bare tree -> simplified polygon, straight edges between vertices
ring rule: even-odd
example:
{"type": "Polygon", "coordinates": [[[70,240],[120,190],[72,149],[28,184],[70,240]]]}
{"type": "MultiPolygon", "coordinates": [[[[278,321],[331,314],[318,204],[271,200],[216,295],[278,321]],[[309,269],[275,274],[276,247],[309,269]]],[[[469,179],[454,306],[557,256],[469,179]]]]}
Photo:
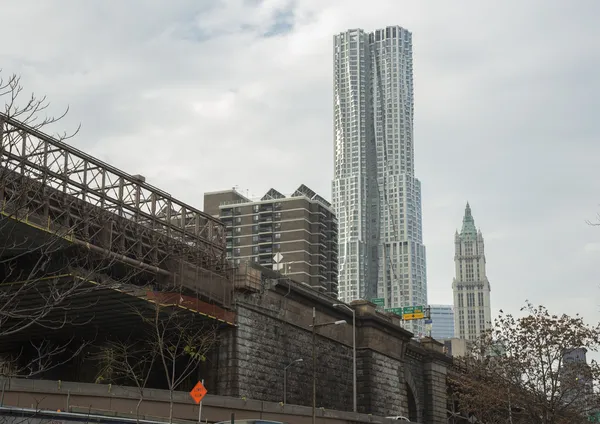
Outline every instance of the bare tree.
{"type": "MultiPolygon", "coordinates": [[[[84,155],[63,143],[77,134],[79,128],[70,133],[63,132],[51,137],[44,133],[60,123],[67,113],[69,108],[57,116],[47,116],[49,103],[45,97],[25,96],[20,77],[12,74],[7,78],[0,78],[0,97],[5,104],[0,114],[0,358],[2,375],[32,377],[48,371],[67,362],[80,354],[93,338],[93,332],[88,332],[84,338],[76,336],[73,327],[86,325],[95,318],[92,308],[97,301],[91,294],[100,288],[109,288],[116,283],[110,278],[115,265],[124,258],[134,257],[138,249],[135,243],[117,239],[121,248],[120,257],[108,246],[115,228],[123,217],[104,206],[107,197],[93,188],[87,179],[92,171],[84,155]],[[91,199],[103,198],[94,205],[91,199]]],[[[119,282],[132,280],[140,270],[139,266],[129,266],[126,271],[119,270],[119,282]]]]}
{"type": "MultiPolygon", "coordinates": [[[[114,315],[124,312],[106,302],[117,297],[131,303],[141,300],[139,291],[153,291],[170,287],[176,292],[186,290],[190,295],[225,304],[231,301],[231,283],[228,279],[225,251],[225,230],[222,223],[146,183],[144,176],[132,176],[82,152],[64,142],[78,132],[50,136],[45,133],[58,124],[68,111],[56,117],[43,116],[48,112],[48,101],[33,95],[22,100],[23,90],[18,75],[0,81],[0,96],[5,102],[4,112],[0,112],[0,366],[0,375],[33,377],[43,375],[76,357],[96,338],[95,327],[107,333],[120,331],[119,323],[106,330],[105,322],[116,322],[114,315]]],[[[160,365],[171,394],[193,373],[216,338],[216,330],[199,317],[184,311],[174,302],[157,302],[156,308],[139,314],[139,322],[156,353],[155,366],[160,365]]],[[[140,369],[131,369],[129,373],[140,373],[140,369]]]]}
{"type": "Polygon", "coordinates": [[[100,383],[106,382],[119,383],[127,385],[132,384],[136,387],[139,397],[138,403],[136,405],[136,418],[139,422],[139,412],[140,406],[144,400],[145,390],[156,364],[159,355],[155,345],[146,343],[142,340],[128,339],[124,341],[113,340],[108,342],[100,348],[100,352],[93,358],[100,364],[100,371],[95,382],[100,383]]]}
{"type": "Polygon", "coordinates": [[[173,418],[173,393],[187,380],[198,371],[199,365],[206,361],[206,354],[218,343],[219,325],[212,320],[208,320],[200,315],[181,308],[175,294],[165,296],[155,303],[153,314],[141,314],[149,331],[149,338],[152,348],[156,353],[170,394],[169,423],[173,418]]]}
{"type": "MultiPolygon", "coordinates": [[[[135,337],[130,337],[125,341],[111,341],[102,346],[100,353],[92,358],[101,364],[97,382],[106,382],[135,385],[139,394],[139,399],[136,409],[136,415],[139,419],[139,408],[144,399],[144,391],[148,386],[152,376],[159,377],[169,391],[169,423],[173,418],[173,394],[198,373],[199,366],[206,361],[206,354],[218,344],[218,323],[182,306],[179,293],[156,292],[146,305],[133,308],[132,312],[140,321],[140,325],[136,327],[135,337]]],[[[154,389],[163,385],[155,384],[154,389]]]]}
{"type": "MultiPolygon", "coordinates": [[[[73,314],[67,314],[67,309],[76,309],[75,305],[67,306],[67,300],[77,295],[85,284],[83,278],[66,279],[67,267],[58,263],[57,256],[65,247],[64,236],[70,232],[65,228],[45,232],[44,237],[18,230],[18,222],[23,221],[28,228],[36,225],[40,202],[35,202],[43,196],[44,184],[38,181],[22,159],[27,156],[36,157],[37,151],[24,128],[12,125],[17,122],[39,132],[65,118],[68,108],[58,116],[44,116],[50,104],[45,97],[39,98],[33,94],[24,99],[20,76],[12,75],[7,78],[0,78],[0,96],[4,102],[3,111],[0,115],[0,275],[0,339],[10,340],[13,346],[21,334],[25,342],[17,349],[3,356],[3,372],[10,376],[33,376],[66,362],[71,354],[78,355],[87,342],[81,343],[73,352],[68,352],[67,346],[73,339],[66,334],[62,340],[45,337],[29,337],[34,327],[41,334],[62,329],[71,321],[73,314]]],[[[77,131],[56,135],[61,140],[70,139],[77,131]]]]}
{"type": "Polygon", "coordinates": [[[456,362],[460,370],[450,381],[458,396],[461,409],[475,416],[481,422],[489,423],[532,424],[562,424],[587,422],[588,416],[599,409],[598,394],[594,389],[600,377],[600,368],[594,360],[587,362],[583,359],[586,351],[597,351],[600,343],[600,326],[588,326],[580,316],[552,315],[542,306],[535,307],[528,303],[522,310],[526,315],[520,318],[507,314],[501,314],[491,331],[479,340],[472,354],[456,362]]]}

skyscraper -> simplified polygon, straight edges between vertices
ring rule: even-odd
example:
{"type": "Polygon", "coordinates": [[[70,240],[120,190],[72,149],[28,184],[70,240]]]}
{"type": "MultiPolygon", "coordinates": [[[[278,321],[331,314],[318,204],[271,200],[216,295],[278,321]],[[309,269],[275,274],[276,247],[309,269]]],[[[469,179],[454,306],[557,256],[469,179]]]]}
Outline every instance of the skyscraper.
{"type": "Polygon", "coordinates": [[[454,313],[452,305],[430,305],[431,333],[431,337],[439,341],[454,338],[454,313]]]}
{"type": "MultiPolygon", "coordinates": [[[[343,300],[383,298],[386,308],[427,304],[425,249],[422,238],[421,185],[414,173],[413,116],[412,34],[398,25],[368,33],[360,29],[349,30],[334,36],[334,178],[332,184],[333,206],[339,221],[339,293],[343,300]]],[[[422,320],[407,324],[408,329],[418,333],[423,331],[422,320]]]]}
{"type": "Polygon", "coordinates": [[[461,233],[455,232],[455,268],[456,276],[453,282],[455,329],[456,337],[464,339],[473,340],[477,338],[487,329],[491,327],[490,285],[486,275],[486,261],[484,247],[484,240],[481,232],[476,229],[470,206],[467,202],[461,233]]]}

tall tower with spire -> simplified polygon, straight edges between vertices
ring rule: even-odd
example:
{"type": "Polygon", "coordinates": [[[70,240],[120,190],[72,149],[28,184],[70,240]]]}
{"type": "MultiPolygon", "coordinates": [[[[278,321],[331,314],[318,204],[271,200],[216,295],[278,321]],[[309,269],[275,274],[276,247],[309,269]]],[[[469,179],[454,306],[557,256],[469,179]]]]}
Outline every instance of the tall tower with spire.
{"type": "Polygon", "coordinates": [[[491,327],[490,285],[486,273],[486,263],[483,237],[481,231],[476,228],[469,203],[467,203],[461,231],[455,233],[455,277],[453,281],[455,336],[462,339],[476,340],[483,332],[491,327]]]}

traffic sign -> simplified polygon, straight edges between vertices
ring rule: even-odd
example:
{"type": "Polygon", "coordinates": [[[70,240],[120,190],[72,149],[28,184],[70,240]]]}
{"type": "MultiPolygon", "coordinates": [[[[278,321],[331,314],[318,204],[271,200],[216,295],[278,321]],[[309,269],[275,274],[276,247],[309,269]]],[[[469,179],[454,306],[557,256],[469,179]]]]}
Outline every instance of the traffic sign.
{"type": "Polygon", "coordinates": [[[403,314],[403,308],[399,307],[395,308],[390,308],[386,309],[386,312],[397,314],[397,315],[402,316],[403,314]]]}
{"type": "Polygon", "coordinates": [[[198,381],[198,382],[191,391],[190,395],[194,401],[198,404],[202,401],[203,397],[207,394],[207,391],[202,382],[198,381]]]}
{"type": "Polygon", "coordinates": [[[385,305],[385,299],[383,298],[374,298],[370,300],[372,301],[370,302],[374,303],[377,307],[382,307],[382,309],[385,305]]]}
{"type": "Polygon", "coordinates": [[[277,252],[273,257],[274,262],[279,263],[283,259],[283,255],[279,252],[277,252]]]}
{"type": "Polygon", "coordinates": [[[422,319],[425,317],[424,310],[424,306],[407,306],[409,307],[404,307],[403,310],[402,316],[404,320],[409,320],[422,319]]]}

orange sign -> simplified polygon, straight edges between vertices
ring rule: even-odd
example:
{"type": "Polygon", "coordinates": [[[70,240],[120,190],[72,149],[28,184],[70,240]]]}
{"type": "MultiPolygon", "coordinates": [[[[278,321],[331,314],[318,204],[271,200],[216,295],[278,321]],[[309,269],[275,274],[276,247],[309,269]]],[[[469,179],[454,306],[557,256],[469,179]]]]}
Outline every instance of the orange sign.
{"type": "Polygon", "coordinates": [[[199,381],[194,387],[191,391],[190,394],[193,400],[198,404],[199,404],[207,393],[207,389],[203,386],[202,382],[199,381]]]}

